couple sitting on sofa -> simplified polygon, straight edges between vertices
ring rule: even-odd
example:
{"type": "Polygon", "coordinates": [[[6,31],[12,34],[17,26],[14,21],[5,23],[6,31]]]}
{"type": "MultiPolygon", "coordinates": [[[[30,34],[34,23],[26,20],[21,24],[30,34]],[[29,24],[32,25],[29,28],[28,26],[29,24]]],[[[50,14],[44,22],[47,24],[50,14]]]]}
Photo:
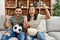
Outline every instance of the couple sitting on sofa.
{"type": "MultiPolygon", "coordinates": [[[[37,27],[39,24],[40,21],[43,19],[49,19],[50,18],[50,14],[47,8],[46,7],[45,3],[43,6],[44,6],[46,13],[46,15],[37,14],[37,13],[35,13],[35,8],[33,6],[29,8],[28,14],[27,17],[26,16],[24,17],[24,16],[22,16],[22,9],[18,7],[15,9],[15,16],[10,17],[10,19],[9,19],[9,16],[6,16],[5,24],[4,24],[6,29],[8,29],[3,35],[1,39],[1,40],[8,40],[9,38],[11,38],[11,37],[17,37],[18,38],[18,40],[25,40],[25,37],[26,37],[26,40],[34,40],[35,36],[38,40],[47,40],[45,39],[44,32],[41,32],[37,29],[37,27]],[[19,34],[17,34],[15,32],[13,32],[12,27],[10,27],[13,24],[15,25],[15,24],[18,24],[18,23],[20,24],[23,25],[23,30],[26,30],[26,31],[22,31],[22,32],[20,32],[19,34]],[[29,33],[28,32],[26,32],[28,30],[28,28],[35,28],[37,31],[36,35],[33,36],[33,35],[29,35],[29,33]],[[9,28],[9,29],[8,29],[9,28]]],[[[34,31],[34,30],[33,30],[34,31]]]]}

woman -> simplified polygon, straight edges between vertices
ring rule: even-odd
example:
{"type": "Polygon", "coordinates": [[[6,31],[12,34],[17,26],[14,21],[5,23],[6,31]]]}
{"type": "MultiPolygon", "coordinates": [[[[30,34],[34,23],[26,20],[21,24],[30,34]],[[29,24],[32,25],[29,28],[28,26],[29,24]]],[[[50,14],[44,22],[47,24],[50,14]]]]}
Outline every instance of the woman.
{"type": "MultiPolygon", "coordinates": [[[[46,7],[45,3],[44,5],[43,5],[46,11],[46,15],[43,15],[35,13],[35,8],[34,7],[30,7],[29,10],[29,12],[27,16],[28,20],[28,24],[30,28],[34,28],[38,30],[37,27],[39,23],[42,19],[49,19],[50,18],[50,14],[47,8],[46,7]]],[[[44,32],[42,32],[38,31],[36,35],[34,36],[28,34],[27,36],[27,40],[34,40],[35,36],[38,40],[45,40],[44,32]]]]}
{"type": "Polygon", "coordinates": [[[25,30],[24,29],[26,29],[27,25],[27,18],[22,16],[22,9],[18,7],[15,9],[15,16],[12,16],[9,20],[9,16],[6,16],[5,26],[4,27],[9,30],[5,32],[2,37],[1,40],[8,40],[12,37],[17,37],[18,39],[19,40],[25,40],[25,30]],[[12,24],[12,26],[17,24],[22,25],[23,25],[23,30],[23,31],[19,33],[15,33],[12,29],[14,28],[10,27],[12,24]],[[9,28],[11,29],[8,29],[9,28]]]}

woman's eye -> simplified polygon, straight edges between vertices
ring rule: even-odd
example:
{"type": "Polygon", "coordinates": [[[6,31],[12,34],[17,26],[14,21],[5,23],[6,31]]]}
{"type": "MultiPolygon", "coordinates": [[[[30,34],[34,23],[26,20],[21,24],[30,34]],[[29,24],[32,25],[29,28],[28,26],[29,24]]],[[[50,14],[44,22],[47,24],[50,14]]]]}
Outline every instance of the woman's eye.
{"type": "Polygon", "coordinates": [[[34,10],[33,8],[32,10],[34,10]]]}

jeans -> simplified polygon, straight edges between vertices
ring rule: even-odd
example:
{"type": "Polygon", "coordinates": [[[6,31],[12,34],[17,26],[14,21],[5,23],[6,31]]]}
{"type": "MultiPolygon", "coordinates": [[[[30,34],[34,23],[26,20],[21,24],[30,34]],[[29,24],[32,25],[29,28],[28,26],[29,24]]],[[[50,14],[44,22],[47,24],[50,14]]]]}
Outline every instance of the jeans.
{"type": "Polygon", "coordinates": [[[18,39],[19,40],[24,40],[25,38],[25,33],[23,32],[21,32],[18,34],[15,33],[11,30],[6,31],[10,33],[10,36],[3,34],[2,39],[0,40],[7,40],[12,37],[17,37],[18,39]]]}
{"type": "Polygon", "coordinates": [[[37,32],[36,36],[34,36],[27,35],[26,39],[29,40],[34,40],[35,37],[39,40],[45,40],[44,32],[37,32]]]}

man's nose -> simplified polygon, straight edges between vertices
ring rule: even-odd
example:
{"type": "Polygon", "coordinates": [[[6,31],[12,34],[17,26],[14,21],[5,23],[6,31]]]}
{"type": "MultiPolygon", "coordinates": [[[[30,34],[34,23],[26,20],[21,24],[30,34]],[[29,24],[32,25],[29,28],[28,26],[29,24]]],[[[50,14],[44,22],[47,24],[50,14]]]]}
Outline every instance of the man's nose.
{"type": "Polygon", "coordinates": [[[18,13],[20,13],[19,11],[18,13]]]}

